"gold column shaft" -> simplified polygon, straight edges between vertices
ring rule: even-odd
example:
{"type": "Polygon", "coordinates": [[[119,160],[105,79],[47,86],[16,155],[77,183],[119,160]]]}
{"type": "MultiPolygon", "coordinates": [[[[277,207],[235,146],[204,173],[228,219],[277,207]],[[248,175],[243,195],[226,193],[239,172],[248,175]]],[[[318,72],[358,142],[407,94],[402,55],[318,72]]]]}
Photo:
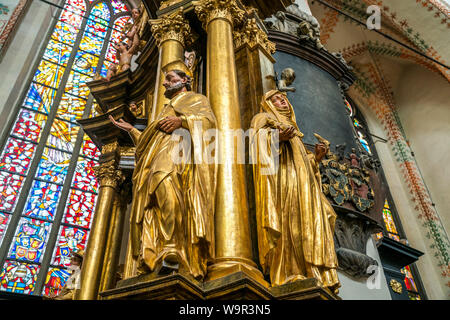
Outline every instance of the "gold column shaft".
{"type": "Polygon", "coordinates": [[[102,266],[105,253],[108,234],[108,229],[110,221],[115,193],[115,188],[109,185],[110,186],[100,186],[98,202],[96,207],[94,219],[90,234],[90,237],[82,266],[81,279],[81,287],[77,299],[82,300],[93,300],[97,299],[101,277],[102,266]]]}
{"type": "Polygon", "coordinates": [[[112,212],[111,221],[108,233],[108,238],[106,246],[106,250],[104,258],[101,283],[99,292],[110,289],[114,287],[120,255],[120,251],[124,226],[124,207],[122,203],[123,199],[121,199],[120,194],[116,193],[112,212]]]}
{"type": "Polygon", "coordinates": [[[162,72],[162,68],[169,63],[180,59],[184,61],[184,47],[182,43],[177,40],[169,39],[160,44],[159,52],[159,56],[157,76],[158,81],[155,90],[153,105],[153,109],[151,115],[151,121],[154,121],[163,108],[169,101],[164,95],[165,89],[163,86],[163,84],[165,77],[164,73],[162,72]]]}

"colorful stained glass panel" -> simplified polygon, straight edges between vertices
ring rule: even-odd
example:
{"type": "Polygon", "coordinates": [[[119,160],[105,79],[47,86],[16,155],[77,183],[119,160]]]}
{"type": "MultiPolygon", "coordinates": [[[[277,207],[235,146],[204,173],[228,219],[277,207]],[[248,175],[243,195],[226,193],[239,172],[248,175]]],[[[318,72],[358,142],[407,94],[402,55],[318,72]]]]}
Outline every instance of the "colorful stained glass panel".
{"type": "Polygon", "coordinates": [[[22,109],[18,117],[14,126],[11,134],[20,137],[22,137],[35,142],[39,142],[40,133],[46,122],[47,116],[26,109],[22,109]]]}
{"type": "Polygon", "coordinates": [[[49,220],[53,220],[57,205],[60,195],[62,188],[61,186],[46,182],[36,180],[33,184],[28,198],[26,206],[24,210],[24,215],[29,217],[45,219],[49,220]]]}
{"type": "Polygon", "coordinates": [[[99,150],[89,137],[89,136],[85,134],[83,138],[83,143],[81,151],[81,155],[92,158],[97,159],[99,158],[101,153],[100,152],[99,150]]]}
{"type": "Polygon", "coordinates": [[[98,37],[105,38],[107,31],[108,23],[104,22],[100,20],[89,18],[86,27],[86,32],[88,32],[92,34],[94,34],[98,37]]]}
{"type": "Polygon", "coordinates": [[[76,8],[71,7],[67,5],[64,5],[66,9],[62,11],[60,18],[60,21],[71,25],[77,28],[79,28],[81,25],[85,12],[76,8]]]}
{"type": "Polygon", "coordinates": [[[47,274],[44,286],[43,294],[47,296],[49,296],[58,295],[63,287],[65,283],[70,276],[70,271],[59,268],[50,268],[50,269],[47,274]]]}
{"type": "Polygon", "coordinates": [[[86,32],[83,36],[83,37],[80,44],[80,49],[91,54],[96,55],[100,55],[102,47],[104,40],[102,37],[95,36],[94,34],[88,33],[86,32]]]}
{"type": "Polygon", "coordinates": [[[100,73],[101,76],[106,77],[107,73],[107,72],[109,68],[113,63],[107,60],[104,60],[104,62],[101,70],[100,73]]]}
{"type": "Polygon", "coordinates": [[[72,189],[69,195],[69,197],[65,211],[64,222],[73,225],[80,226],[86,228],[90,228],[91,221],[95,207],[95,204],[97,199],[97,195],[86,192],[79,190],[72,189]]]}
{"type": "Polygon", "coordinates": [[[74,44],[78,32],[77,28],[74,27],[68,24],[62,22],[58,22],[55,27],[54,31],[51,38],[67,44],[72,45],[74,44]]]}
{"type": "Polygon", "coordinates": [[[404,275],[405,273],[405,279],[404,279],[406,287],[408,291],[418,292],[417,286],[409,266],[406,266],[400,270],[404,275]]]}
{"type": "Polygon", "coordinates": [[[0,290],[4,291],[11,292],[26,294],[32,294],[34,290],[39,266],[31,264],[28,264],[16,261],[9,261],[7,260],[4,265],[2,270],[0,274],[0,290]]]}
{"type": "Polygon", "coordinates": [[[74,95],[87,99],[89,95],[90,91],[86,84],[86,82],[92,81],[92,77],[77,72],[71,71],[65,88],[65,92],[74,95]]]}
{"type": "Polygon", "coordinates": [[[23,183],[24,177],[18,175],[0,171],[0,210],[10,212],[14,210],[16,203],[18,199],[18,195],[23,183]]]}
{"type": "Polygon", "coordinates": [[[55,63],[65,66],[66,66],[71,52],[71,47],[65,44],[52,40],[51,39],[45,50],[43,58],[55,63]]]}
{"type": "Polygon", "coordinates": [[[59,235],[56,247],[53,255],[52,262],[53,265],[64,266],[69,266],[71,258],[71,252],[80,250],[80,249],[84,250],[86,245],[88,235],[88,231],[83,229],[65,226],[62,226],[59,235]]]}
{"type": "Polygon", "coordinates": [[[57,117],[61,118],[68,121],[75,122],[77,120],[82,118],[87,101],[84,99],[70,95],[71,94],[64,94],[61,99],[60,105],[57,111],[57,117]]]}
{"type": "Polygon", "coordinates": [[[74,71],[82,73],[89,75],[94,75],[95,73],[98,62],[98,57],[92,55],[84,52],[83,51],[79,51],[76,55],[74,62],[73,67],[72,67],[74,71]]]}
{"type": "Polygon", "coordinates": [[[26,218],[22,218],[18,226],[18,228],[8,256],[11,259],[23,260],[36,263],[40,262],[43,254],[51,227],[51,223],[40,220],[26,218]]]}
{"type": "Polygon", "coordinates": [[[10,215],[2,212],[0,212],[0,245],[1,245],[4,235],[10,220],[10,215]]]}
{"type": "Polygon", "coordinates": [[[60,82],[65,69],[64,67],[55,64],[51,62],[45,61],[47,60],[42,60],[38,67],[33,80],[41,84],[55,88],[58,88],[60,82]]]}
{"type": "Polygon", "coordinates": [[[97,4],[92,10],[89,16],[96,20],[101,21],[106,24],[109,22],[110,18],[110,12],[108,7],[105,2],[100,2],[102,3],[97,4]]]}
{"type": "Polygon", "coordinates": [[[56,183],[63,184],[68,171],[68,167],[70,163],[71,158],[71,154],[48,148],[45,148],[40,162],[37,170],[36,177],[50,182],[56,183]]]}
{"type": "Polygon", "coordinates": [[[73,123],[55,119],[52,125],[51,131],[47,141],[48,146],[60,149],[64,151],[73,152],[74,145],[76,141],[77,135],[80,127],[73,123]]]}
{"type": "Polygon", "coordinates": [[[391,233],[398,234],[394,220],[388,204],[386,199],[385,204],[385,205],[383,209],[383,217],[387,231],[391,233]]]}
{"type": "Polygon", "coordinates": [[[118,0],[111,0],[111,4],[113,7],[114,14],[116,14],[122,12],[128,11],[128,10],[126,6],[122,1],[118,0]]]}
{"type": "Polygon", "coordinates": [[[95,173],[93,168],[99,164],[92,160],[80,157],[78,160],[72,186],[84,191],[95,192],[95,194],[98,190],[98,182],[96,178],[95,173]]]}
{"type": "Polygon", "coordinates": [[[13,173],[26,174],[29,166],[32,160],[36,146],[35,144],[18,139],[14,138],[9,138],[6,144],[6,146],[0,158],[0,169],[8,171],[13,173]]]}
{"type": "Polygon", "coordinates": [[[56,95],[56,90],[34,83],[32,83],[26,97],[24,101],[24,106],[28,108],[48,114],[53,103],[56,95]]]}

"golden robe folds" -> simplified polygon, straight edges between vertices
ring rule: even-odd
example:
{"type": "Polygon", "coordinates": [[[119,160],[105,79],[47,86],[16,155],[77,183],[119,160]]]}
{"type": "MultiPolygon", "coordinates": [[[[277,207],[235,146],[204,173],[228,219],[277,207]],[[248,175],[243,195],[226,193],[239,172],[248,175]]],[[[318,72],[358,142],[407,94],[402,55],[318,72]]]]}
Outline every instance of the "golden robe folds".
{"type": "Polygon", "coordinates": [[[202,278],[206,274],[207,262],[214,257],[214,232],[213,228],[216,170],[214,165],[205,162],[197,163],[193,161],[194,153],[205,152],[207,141],[203,140],[204,135],[200,131],[199,140],[192,139],[192,150],[189,161],[179,163],[173,160],[173,152],[179,152],[179,142],[173,140],[171,135],[157,129],[159,121],[168,116],[179,116],[182,120],[182,126],[192,134],[195,126],[201,125],[202,131],[214,128],[216,121],[206,97],[192,92],[182,92],[175,97],[165,107],[154,122],[150,124],[143,133],[134,128],[130,133],[136,145],[136,166],[133,176],[133,202],[130,220],[131,230],[132,252],[134,259],[138,259],[141,267],[143,261],[151,272],[155,270],[168,255],[176,255],[180,266],[180,272],[186,272],[197,278],[202,278]]]}
{"type": "Polygon", "coordinates": [[[251,126],[255,134],[252,143],[252,156],[257,160],[253,167],[255,191],[259,254],[261,264],[265,273],[270,275],[272,287],[293,281],[313,277],[319,280],[325,287],[329,287],[333,290],[340,286],[336,270],[337,266],[337,259],[334,248],[333,236],[336,213],[322,192],[320,175],[314,155],[306,149],[301,139],[303,135],[297,127],[294,111],[290,102],[288,111],[277,109],[269,99],[280,91],[272,90],[265,94],[262,101],[262,113],[257,114],[252,120],[251,126]],[[296,130],[296,136],[288,141],[280,142],[278,149],[271,149],[272,137],[270,133],[266,134],[268,128],[284,128],[292,125],[296,130]],[[271,174],[267,172],[267,164],[274,166],[274,160],[279,155],[279,167],[271,174]],[[260,152],[258,148],[264,148],[265,152],[260,152]]]}

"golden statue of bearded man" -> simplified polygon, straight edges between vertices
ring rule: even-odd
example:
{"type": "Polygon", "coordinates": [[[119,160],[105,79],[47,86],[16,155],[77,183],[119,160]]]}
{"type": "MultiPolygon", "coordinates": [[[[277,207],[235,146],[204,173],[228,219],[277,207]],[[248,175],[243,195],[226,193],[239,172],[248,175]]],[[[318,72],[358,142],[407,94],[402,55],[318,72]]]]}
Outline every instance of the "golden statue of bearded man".
{"type": "Polygon", "coordinates": [[[116,121],[110,118],[115,125],[129,132],[136,146],[136,165],[133,175],[133,198],[130,222],[131,243],[133,257],[138,260],[138,268],[142,273],[146,269],[157,274],[166,274],[176,271],[189,274],[198,279],[205,277],[208,262],[214,258],[214,233],[213,228],[215,201],[216,169],[214,164],[208,164],[208,160],[194,161],[194,155],[201,153],[205,156],[208,145],[204,132],[215,128],[216,120],[206,97],[191,91],[189,71],[181,61],[165,67],[165,96],[171,100],[151,124],[142,133],[131,125],[122,120],[116,121]],[[181,128],[190,131],[191,151],[180,149],[179,141],[173,138],[175,130],[181,128]],[[184,153],[182,162],[178,156],[180,150],[184,153]]]}
{"type": "Polygon", "coordinates": [[[254,176],[259,252],[260,262],[266,274],[270,274],[271,286],[282,285],[289,282],[313,277],[319,280],[321,284],[335,292],[340,285],[337,273],[337,259],[334,247],[333,236],[336,213],[322,192],[320,174],[317,166],[327,151],[327,146],[322,143],[315,145],[315,155],[307,150],[302,141],[303,135],[297,126],[294,111],[285,94],[277,90],[266,92],[262,100],[262,113],[256,114],[251,123],[254,134],[251,145],[254,162],[253,170],[254,176]],[[274,129],[278,131],[279,145],[276,137],[276,133],[274,129]]]}

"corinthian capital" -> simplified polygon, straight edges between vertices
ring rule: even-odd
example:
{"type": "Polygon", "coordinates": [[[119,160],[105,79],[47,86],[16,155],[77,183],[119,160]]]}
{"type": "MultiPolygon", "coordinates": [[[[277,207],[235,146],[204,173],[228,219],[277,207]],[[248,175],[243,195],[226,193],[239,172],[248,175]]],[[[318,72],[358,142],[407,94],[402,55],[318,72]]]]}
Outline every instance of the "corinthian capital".
{"type": "Polygon", "coordinates": [[[180,42],[184,46],[188,45],[192,42],[194,38],[192,33],[191,28],[188,22],[184,17],[183,12],[182,6],[178,11],[158,19],[149,20],[149,22],[152,26],[151,30],[152,30],[153,35],[157,42],[157,45],[160,46],[164,41],[169,40],[175,40],[180,42]]]}
{"type": "Polygon", "coordinates": [[[199,18],[202,22],[205,29],[212,20],[217,19],[224,19],[228,21],[233,24],[239,25],[244,21],[246,12],[238,6],[238,0],[200,0],[192,2],[195,8],[196,13],[199,18]]]}
{"type": "Polygon", "coordinates": [[[269,40],[267,34],[262,30],[258,26],[254,18],[248,20],[242,29],[234,32],[234,36],[235,48],[237,49],[246,44],[252,49],[258,45],[270,55],[276,51],[276,47],[274,43],[269,40]]]}
{"type": "Polygon", "coordinates": [[[96,175],[100,182],[100,187],[110,187],[115,188],[121,183],[125,180],[125,176],[120,169],[118,169],[116,161],[112,160],[101,164],[93,169],[96,175]]]}

